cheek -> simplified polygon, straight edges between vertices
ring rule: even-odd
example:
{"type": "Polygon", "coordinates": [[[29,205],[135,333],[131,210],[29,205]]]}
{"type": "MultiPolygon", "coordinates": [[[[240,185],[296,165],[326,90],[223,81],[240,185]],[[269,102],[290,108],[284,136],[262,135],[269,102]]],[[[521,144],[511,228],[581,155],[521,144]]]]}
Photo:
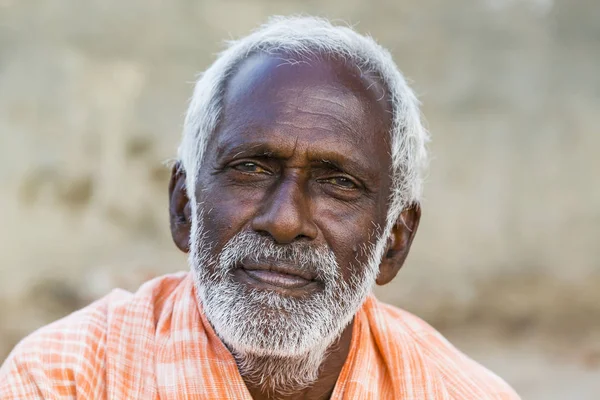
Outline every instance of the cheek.
{"type": "Polygon", "coordinates": [[[202,206],[204,212],[202,221],[209,241],[215,245],[215,249],[219,251],[230,239],[246,227],[255,211],[255,206],[256,202],[247,196],[235,196],[221,186],[216,185],[205,190],[198,194],[198,198],[202,206]]]}
{"type": "Polygon", "coordinates": [[[365,248],[366,245],[368,249],[378,240],[375,224],[381,225],[384,221],[380,221],[380,217],[375,210],[375,207],[367,209],[350,209],[344,210],[338,207],[336,208],[327,208],[319,211],[318,216],[323,233],[327,242],[334,252],[345,280],[350,279],[353,268],[356,268],[358,263],[363,264],[368,260],[368,254],[365,248]]]}

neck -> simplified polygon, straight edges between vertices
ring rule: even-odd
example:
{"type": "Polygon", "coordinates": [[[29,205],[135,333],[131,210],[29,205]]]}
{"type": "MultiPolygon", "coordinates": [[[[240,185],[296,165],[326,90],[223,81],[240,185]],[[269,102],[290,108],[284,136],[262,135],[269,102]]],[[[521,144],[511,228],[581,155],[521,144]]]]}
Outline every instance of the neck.
{"type": "Polygon", "coordinates": [[[323,348],[318,348],[301,357],[288,358],[234,354],[241,375],[254,400],[291,399],[329,399],[335,387],[337,380],[349,353],[352,335],[353,321],[333,343],[323,348]]]}

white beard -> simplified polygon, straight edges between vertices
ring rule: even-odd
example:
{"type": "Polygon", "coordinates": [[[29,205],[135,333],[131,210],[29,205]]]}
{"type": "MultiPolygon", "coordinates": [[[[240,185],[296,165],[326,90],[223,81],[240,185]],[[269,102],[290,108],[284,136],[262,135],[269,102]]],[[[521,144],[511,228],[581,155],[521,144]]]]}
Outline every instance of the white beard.
{"type": "Polygon", "coordinates": [[[377,276],[379,261],[375,244],[366,244],[360,249],[368,256],[369,262],[352,266],[352,277],[349,284],[344,281],[338,264],[332,251],[328,248],[300,242],[280,246],[271,239],[253,232],[240,232],[225,245],[217,258],[209,257],[211,245],[201,225],[202,214],[195,214],[199,216],[193,220],[190,260],[199,299],[205,314],[215,331],[232,352],[244,379],[260,386],[265,390],[283,394],[298,391],[311,385],[318,377],[320,367],[330,346],[348,325],[370,292],[377,276]],[[242,260],[252,260],[257,263],[268,258],[291,262],[314,273],[323,284],[323,290],[304,298],[285,297],[276,292],[252,289],[232,279],[232,273],[242,260]]]}

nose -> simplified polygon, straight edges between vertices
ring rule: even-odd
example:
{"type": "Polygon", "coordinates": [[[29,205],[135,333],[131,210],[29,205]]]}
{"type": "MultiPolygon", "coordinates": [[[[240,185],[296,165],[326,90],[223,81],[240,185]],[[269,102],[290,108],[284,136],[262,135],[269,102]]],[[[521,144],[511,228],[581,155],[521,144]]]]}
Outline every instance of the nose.
{"type": "Polygon", "coordinates": [[[319,230],[313,221],[310,209],[310,199],[308,194],[306,185],[302,184],[301,179],[291,177],[280,182],[270,195],[258,214],[252,221],[252,227],[256,232],[269,235],[278,243],[283,244],[287,244],[300,239],[312,240],[316,239],[319,230]]]}

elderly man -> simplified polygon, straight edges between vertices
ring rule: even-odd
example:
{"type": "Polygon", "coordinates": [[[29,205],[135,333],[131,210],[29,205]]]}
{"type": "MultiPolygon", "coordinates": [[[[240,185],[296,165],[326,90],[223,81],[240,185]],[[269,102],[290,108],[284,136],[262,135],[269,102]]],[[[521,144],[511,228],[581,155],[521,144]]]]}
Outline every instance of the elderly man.
{"type": "Polygon", "coordinates": [[[144,284],[134,295],[118,290],[80,311],[35,332],[18,345],[0,369],[1,399],[194,399],[517,399],[515,392],[499,378],[458,351],[430,326],[411,314],[380,302],[371,295],[371,286],[391,283],[405,260],[419,224],[422,171],[426,162],[426,132],[420,122],[418,103],[389,54],[371,39],[316,18],[275,18],[241,41],[234,42],[198,80],[185,122],[184,135],[169,187],[171,232],[176,246],[188,254],[191,272],[165,276],[144,284]]]}

